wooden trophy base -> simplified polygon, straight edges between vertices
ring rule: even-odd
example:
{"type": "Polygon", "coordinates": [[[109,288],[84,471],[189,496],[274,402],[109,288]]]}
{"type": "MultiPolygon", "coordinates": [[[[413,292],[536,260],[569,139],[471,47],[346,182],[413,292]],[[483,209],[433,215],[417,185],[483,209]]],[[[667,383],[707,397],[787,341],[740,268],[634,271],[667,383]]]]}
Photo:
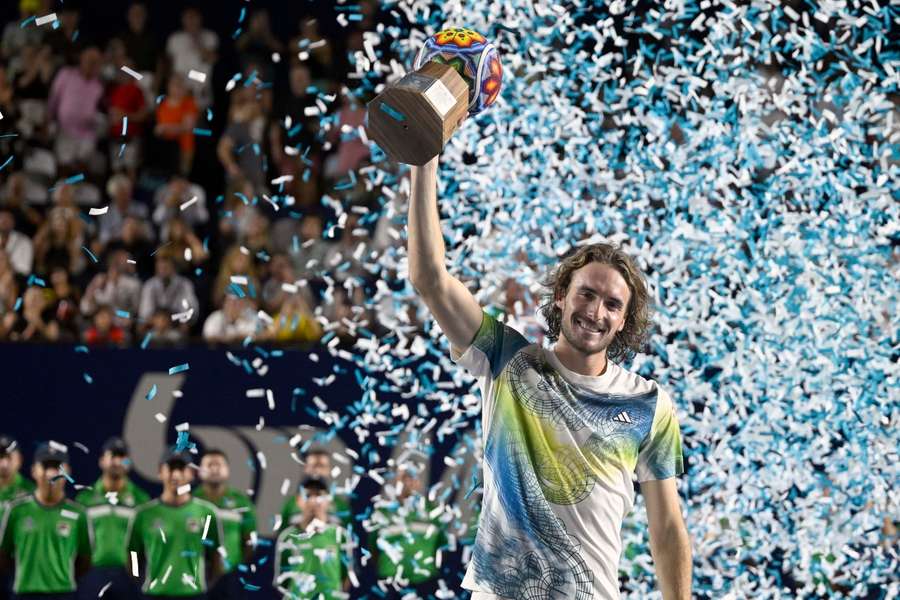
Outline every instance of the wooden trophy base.
{"type": "Polygon", "coordinates": [[[367,136],[378,144],[390,158],[402,163],[420,166],[425,164],[440,153],[467,113],[469,100],[469,87],[454,68],[431,60],[418,70],[407,74],[398,82],[389,86],[367,104],[367,136]]]}

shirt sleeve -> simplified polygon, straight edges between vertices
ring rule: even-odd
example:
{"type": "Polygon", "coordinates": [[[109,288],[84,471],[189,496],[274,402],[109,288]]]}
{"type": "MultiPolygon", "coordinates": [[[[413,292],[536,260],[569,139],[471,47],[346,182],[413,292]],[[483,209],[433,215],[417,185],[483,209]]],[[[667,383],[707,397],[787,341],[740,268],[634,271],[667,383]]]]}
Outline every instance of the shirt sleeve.
{"type": "Polygon", "coordinates": [[[669,395],[662,388],[658,388],[658,394],[653,423],[650,432],[640,445],[636,469],[637,479],[639,483],[651,480],[660,480],[670,478],[684,473],[682,444],[679,425],[674,405],[669,395]]]}
{"type": "Polygon", "coordinates": [[[500,322],[486,312],[482,310],[482,321],[469,347],[461,352],[457,349],[451,347],[451,360],[464,367],[477,377],[489,373],[492,378],[496,378],[516,352],[530,343],[516,330],[500,322]]]}
{"type": "Polygon", "coordinates": [[[11,555],[13,554],[14,546],[13,534],[14,526],[12,515],[13,511],[11,506],[6,506],[0,521],[0,550],[11,555]]]}

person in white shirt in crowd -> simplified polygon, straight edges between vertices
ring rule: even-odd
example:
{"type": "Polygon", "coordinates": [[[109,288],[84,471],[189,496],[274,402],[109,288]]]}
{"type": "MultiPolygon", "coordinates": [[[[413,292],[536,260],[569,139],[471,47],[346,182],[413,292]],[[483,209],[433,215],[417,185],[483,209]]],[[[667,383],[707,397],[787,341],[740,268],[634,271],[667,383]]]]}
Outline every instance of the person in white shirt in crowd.
{"type": "Polygon", "coordinates": [[[120,237],[122,228],[125,220],[128,216],[134,217],[144,223],[145,236],[152,238],[152,229],[147,221],[149,211],[146,206],[132,199],[133,185],[129,177],[123,174],[117,174],[110,178],[106,186],[106,190],[111,202],[106,213],[97,217],[99,222],[99,242],[105,246],[110,240],[120,237]]]}
{"type": "Polygon", "coordinates": [[[150,327],[150,320],[158,310],[164,310],[179,324],[177,328],[186,334],[190,324],[198,319],[198,309],[199,305],[193,284],[189,279],[176,273],[175,264],[172,256],[163,249],[156,255],[155,268],[156,274],[142,286],[139,310],[139,321],[138,328],[144,330],[150,327]]]}
{"type": "Polygon", "coordinates": [[[15,273],[25,276],[31,273],[34,253],[32,241],[25,235],[15,230],[15,221],[12,211],[5,209],[0,209],[0,249],[4,250],[15,273]]]}
{"type": "Polygon", "coordinates": [[[203,27],[202,14],[196,7],[188,7],[182,13],[182,30],[174,32],[169,36],[166,46],[166,52],[172,62],[173,70],[186,77],[199,109],[204,109],[212,103],[212,71],[217,59],[217,52],[219,41],[217,34],[203,27]],[[188,76],[192,70],[205,74],[205,80],[201,82],[188,76]]]}
{"type": "MultiPolygon", "coordinates": [[[[115,309],[125,311],[131,316],[137,314],[141,289],[141,281],[134,275],[135,267],[128,262],[128,254],[125,250],[119,249],[110,252],[107,259],[107,271],[96,274],[90,282],[80,303],[80,310],[83,315],[93,315],[100,306],[109,306],[115,309]]],[[[115,316],[115,324],[121,327],[129,327],[129,320],[120,316],[115,316]]]]}
{"type": "Polygon", "coordinates": [[[239,342],[255,333],[257,320],[252,301],[248,298],[241,298],[230,293],[225,296],[223,307],[211,313],[203,324],[203,338],[209,343],[232,343],[239,342]]]}

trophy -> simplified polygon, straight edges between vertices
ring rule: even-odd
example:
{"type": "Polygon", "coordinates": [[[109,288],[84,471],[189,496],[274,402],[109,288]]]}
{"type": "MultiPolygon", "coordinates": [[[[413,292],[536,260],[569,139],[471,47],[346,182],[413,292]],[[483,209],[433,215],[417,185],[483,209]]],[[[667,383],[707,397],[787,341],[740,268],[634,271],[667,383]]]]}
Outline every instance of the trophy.
{"type": "Polygon", "coordinates": [[[499,95],[502,78],[502,69],[497,51],[487,39],[477,32],[464,28],[451,28],[439,32],[427,40],[416,56],[412,70],[396,83],[392,84],[367,104],[366,129],[367,136],[378,144],[390,158],[402,163],[421,166],[439,154],[466,116],[473,116],[491,105],[499,95]]]}

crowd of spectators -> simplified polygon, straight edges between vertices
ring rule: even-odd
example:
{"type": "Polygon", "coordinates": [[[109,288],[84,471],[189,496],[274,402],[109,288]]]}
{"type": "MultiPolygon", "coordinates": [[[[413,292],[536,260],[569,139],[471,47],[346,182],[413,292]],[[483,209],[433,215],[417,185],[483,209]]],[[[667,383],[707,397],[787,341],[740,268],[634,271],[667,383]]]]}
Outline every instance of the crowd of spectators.
{"type": "Polygon", "coordinates": [[[146,2],[121,5],[122,29],[103,35],[81,34],[85,10],[68,2],[54,9],[46,0],[21,0],[18,18],[7,23],[0,37],[0,160],[5,161],[0,173],[0,340],[81,342],[86,344],[155,346],[181,343],[201,337],[214,343],[238,343],[246,339],[312,344],[334,329],[338,343],[348,343],[357,327],[378,328],[369,305],[376,278],[365,266],[382,249],[375,239],[377,197],[352,175],[369,163],[369,148],[353,132],[363,124],[365,99],[348,78],[348,53],[362,48],[362,32],[373,26],[374,2],[360,2],[360,19],[338,33],[324,34],[314,13],[299,16],[293,36],[276,36],[265,8],[251,9],[238,35],[210,30],[197,6],[182,8],[179,29],[165,32],[154,26],[146,2]],[[321,200],[330,194],[344,203],[341,211],[321,200]],[[44,22],[55,9],[56,21],[44,22]]]}

